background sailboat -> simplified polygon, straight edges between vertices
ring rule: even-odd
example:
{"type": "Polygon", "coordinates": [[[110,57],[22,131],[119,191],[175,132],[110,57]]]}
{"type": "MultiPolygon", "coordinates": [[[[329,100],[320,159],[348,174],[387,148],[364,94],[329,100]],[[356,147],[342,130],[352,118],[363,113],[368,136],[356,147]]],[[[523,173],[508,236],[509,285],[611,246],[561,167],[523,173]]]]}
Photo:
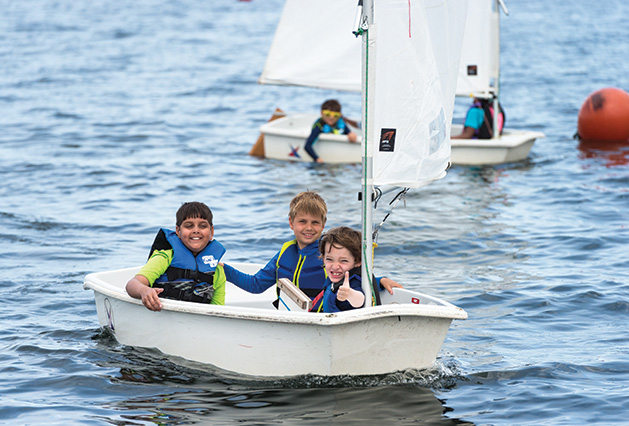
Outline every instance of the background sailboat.
{"type": "MultiPolygon", "coordinates": [[[[500,95],[500,11],[508,12],[503,0],[470,0],[456,93],[457,97],[472,99],[473,97],[492,100],[494,104],[493,110],[498,111],[498,102],[500,95]]],[[[523,160],[527,157],[536,139],[545,136],[540,132],[505,128],[500,135],[495,119],[492,139],[485,140],[473,139],[452,139],[452,163],[466,165],[498,164],[523,160]]],[[[463,125],[452,125],[452,135],[461,133],[463,125]]],[[[507,110],[507,122],[509,121],[507,110]]]]}
{"type": "MultiPolygon", "coordinates": [[[[258,81],[262,84],[301,86],[359,93],[361,89],[361,52],[360,43],[352,33],[356,14],[356,0],[325,0],[310,2],[286,0],[264,67],[258,81]]],[[[296,161],[313,161],[303,148],[315,120],[321,116],[316,112],[287,114],[276,112],[276,118],[261,127],[261,136],[251,151],[252,155],[274,159],[296,161]]],[[[360,143],[350,144],[346,137],[340,135],[322,134],[316,144],[317,154],[327,163],[359,163],[361,155],[360,143]]],[[[352,128],[359,135],[360,130],[352,128]]]]}
{"type": "MultiPolygon", "coordinates": [[[[292,0],[287,0],[284,7],[259,83],[264,84],[303,86],[353,92],[360,91],[360,51],[346,30],[351,27],[354,16],[354,0],[323,0],[306,4],[292,0]]],[[[499,31],[498,0],[471,0],[465,27],[464,45],[457,86],[457,96],[465,97],[474,96],[489,98],[499,95],[499,54],[500,50],[499,31]]],[[[502,136],[492,140],[453,140],[451,146],[451,160],[453,164],[471,165],[492,164],[522,160],[527,157],[536,138],[545,136],[539,132],[504,129],[502,136]]],[[[312,125],[319,115],[315,113],[281,114],[280,118],[260,126],[261,136],[250,153],[262,157],[293,161],[312,161],[304,151],[303,147],[312,125]],[[304,154],[296,157],[295,152],[304,154]]],[[[322,159],[329,163],[359,163],[361,154],[358,145],[350,144],[343,135],[320,135],[315,148],[322,159]]],[[[461,126],[455,125],[451,133],[456,134],[461,133],[461,126]]]]}
{"type": "MultiPolygon", "coordinates": [[[[443,300],[410,290],[396,288],[393,295],[382,292],[380,305],[338,313],[308,313],[286,300],[291,310],[276,310],[273,305],[276,295],[274,287],[259,295],[249,294],[228,283],[226,290],[226,306],[219,306],[163,299],[163,309],[158,313],[147,310],[139,300],[129,297],[124,290],[125,282],[140,269],[134,268],[91,274],[85,277],[84,288],[93,290],[100,324],[111,332],[123,344],[157,348],[166,353],[205,363],[240,374],[259,376],[330,375],[364,375],[389,373],[401,370],[430,368],[435,361],[453,319],[466,319],[465,311],[443,300]]],[[[404,0],[380,0],[375,13],[370,2],[365,2],[358,32],[362,34],[363,56],[362,65],[363,133],[363,194],[373,194],[373,183],[410,188],[420,187],[444,176],[450,157],[448,124],[451,119],[467,0],[422,0],[409,3],[404,0]]],[[[371,196],[363,198],[363,276],[371,277],[372,266],[371,243],[371,196]]],[[[235,266],[242,271],[255,272],[262,265],[240,264],[235,266]]],[[[371,293],[370,280],[364,279],[366,295],[371,293]]]]}

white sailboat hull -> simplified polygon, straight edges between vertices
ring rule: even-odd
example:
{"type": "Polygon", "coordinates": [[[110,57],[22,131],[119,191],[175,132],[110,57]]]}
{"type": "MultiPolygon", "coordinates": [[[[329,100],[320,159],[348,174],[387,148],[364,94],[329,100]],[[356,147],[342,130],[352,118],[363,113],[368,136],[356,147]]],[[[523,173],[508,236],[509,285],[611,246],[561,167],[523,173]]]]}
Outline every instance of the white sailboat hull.
{"type": "MultiPolygon", "coordinates": [[[[264,154],[265,158],[290,161],[298,161],[313,162],[312,158],[305,150],[305,144],[314,123],[321,116],[314,114],[293,114],[269,122],[261,126],[260,130],[264,137],[264,154]]],[[[357,142],[351,144],[346,135],[321,134],[314,146],[315,151],[325,163],[361,163],[361,151],[360,136],[357,142]]],[[[360,134],[359,130],[349,126],[355,133],[360,134]]]]}
{"type": "MultiPolygon", "coordinates": [[[[451,162],[455,165],[491,165],[521,161],[527,158],[536,139],[544,136],[542,132],[508,129],[504,129],[503,133],[499,138],[490,140],[468,139],[451,139],[451,162]]],[[[316,114],[293,114],[267,123],[261,126],[260,130],[264,137],[264,152],[266,158],[289,161],[301,161],[312,162],[312,158],[304,151],[304,146],[312,125],[318,117],[316,114]]],[[[327,163],[360,163],[362,155],[360,143],[350,143],[346,136],[329,134],[319,136],[319,140],[314,144],[314,148],[318,155],[327,163]]],[[[462,126],[452,125],[452,134],[461,134],[462,126]]],[[[361,134],[357,129],[353,129],[357,134],[361,134]]]]}
{"type": "MultiPolygon", "coordinates": [[[[282,377],[312,374],[325,376],[383,374],[406,369],[422,369],[431,367],[434,363],[453,319],[464,319],[468,316],[463,310],[439,299],[415,292],[398,289],[393,296],[383,293],[383,305],[334,314],[312,313],[274,309],[271,304],[276,296],[274,287],[259,295],[249,294],[228,283],[226,291],[226,306],[219,306],[169,300],[164,300],[162,312],[148,311],[139,300],[129,297],[124,289],[126,283],[139,269],[139,267],[90,274],[85,277],[84,288],[93,290],[100,326],[110,330],[119,342],[126,345],[159,349],[163,353],[214,366],[224,370],[250,376],[282,377]]],[[[256,272],[260,265],[233,264],[243,271],[256,272]]]]}
{"type": "MultiPolygon", "coordinates": [[[[540,132],[509,129],[505,128],[499,138],[486,140],[476,139],[451,139],[451,163],[457,165],[493,165],[521,161],[527,158],[536,139],[546,136],[540,132]]],[[[462,126],[452,125],[452,134],[460,134],[462,130],[462,126]]]]}

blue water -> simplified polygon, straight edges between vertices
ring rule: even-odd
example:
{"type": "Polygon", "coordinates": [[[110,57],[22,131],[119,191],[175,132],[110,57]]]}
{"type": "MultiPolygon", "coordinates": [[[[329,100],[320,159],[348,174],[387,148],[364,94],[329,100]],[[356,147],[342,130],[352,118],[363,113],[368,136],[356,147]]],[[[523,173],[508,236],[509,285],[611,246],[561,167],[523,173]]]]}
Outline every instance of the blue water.
{"type": "Polygon", "coordinates": [[[114,424],[118,425],[243,424],[609,425],[628,424],[629,400],[629,146],[586,148],[573,139],[579,108],[590,93],[607,86],[629,90],[629,4],[625,0],[552,2],[537,0],[508,3],[511,15],[502,19],[502,99],[509,127],[544,131],[525,162],[483,168],[453,167],[442,181],[409,194],[405,208],[397,208],[381,232],[375,268],[409,287],[443,298],[466,309],[470,319],[454,322],[434,370],[365,378],[299,378],[292,380],[245,380],[148,350],[122,346],[99,330],[92,292],[81,289],[84,275],[91,272],[142,264],[157,227],[173,225],[175,211],[183,201],[198,200],[208,203],[215,213],[216,236],[228,249],[228,260],[266,262],[291,235],[286,218],[289,199],[304,189],[318,190],[329,203],[329,225],[358,225],[360,207],[356,199],[360,172],[357,166],[315,166],[262,160],[246,155],[275,107],[296,112],[316,111],[323,98],[339,97],[348,115],[358,115],[359,102],[354,95],[256,84],[281,11],[282,1],[104,0],[0,0],[0,266],[6,273],[0,284],[0,424],[114,424]]]}

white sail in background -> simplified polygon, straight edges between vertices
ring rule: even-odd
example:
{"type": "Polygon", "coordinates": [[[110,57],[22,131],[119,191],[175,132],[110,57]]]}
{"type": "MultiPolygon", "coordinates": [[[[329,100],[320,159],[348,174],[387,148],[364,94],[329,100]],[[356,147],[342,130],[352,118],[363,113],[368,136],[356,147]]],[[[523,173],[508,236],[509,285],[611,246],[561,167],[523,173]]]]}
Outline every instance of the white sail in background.
{"type": "Polygon", "coordinates": [[[375,94],[369,101],[368,137],[373,145],[373,181],[375,185],[391,185],[403,187],[420,187],[444,176],[450,159],[449,133],[453,110],[468,0],[425,0],[421,1],[397,0],[380,0],[375,3],[374,24],[369,31],[369,43],[375,45],[375,50],[370,49],[370,56],[376,63],[370,62],[369,73],[375,76],[374,87],[368,87],[366,92],[375,94]]]}
{"type": "Polygon", "coordinates": [[[470,0],[469,4],[460,69],[457,86],[457,96],[475,96],[488,97],[490,93],[495,93],[497,81],[499,76],[499,12],[498,7],[492,7],[498,3],[494,0],[470,0]]]}
{"type": "Polygon", "coordinates": [[[357,0],[318,0],[314,1],[296,0],[286,0],[284,8],[262,73],[258,82],[263,84],[307,86],[318,88],[359,92],[361,88],[361,44],[352,33],[356,12],[357,0]]]}

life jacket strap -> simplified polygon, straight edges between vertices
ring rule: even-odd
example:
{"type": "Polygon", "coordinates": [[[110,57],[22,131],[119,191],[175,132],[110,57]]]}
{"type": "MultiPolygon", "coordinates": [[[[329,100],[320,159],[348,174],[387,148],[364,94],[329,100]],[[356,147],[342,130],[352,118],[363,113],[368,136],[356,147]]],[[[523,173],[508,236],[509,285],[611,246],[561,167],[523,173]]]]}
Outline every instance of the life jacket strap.
{"type": "Polygon", "coordinates": [[[178,279],[190,280],[199,283],[204,282],[212,285],[213,283],[214,272],[206,273],[194,270],[174,267],[170,266],[166,272],[169,281],[174,281],[178,279]]]}

